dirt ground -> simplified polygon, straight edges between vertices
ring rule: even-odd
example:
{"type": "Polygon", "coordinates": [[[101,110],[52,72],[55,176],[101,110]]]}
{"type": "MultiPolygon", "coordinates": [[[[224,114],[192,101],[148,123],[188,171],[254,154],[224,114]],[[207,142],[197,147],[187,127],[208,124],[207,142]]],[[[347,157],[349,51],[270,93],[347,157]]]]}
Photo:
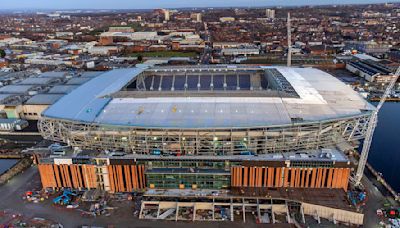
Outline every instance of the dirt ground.
{"type": "MultiPolygon", "coordinates": [[[[163,221],[140,220],[133,215],[135,202],[126,200],[122,201],[109,202],[109,206],[117,208],[112,210],[109,216],[104,215],[93,217],[82,216],[80,211],[76,209],[67,209],[64,207],[52,205],[52,197],[41,202],[35,203],[24,200],[23,197],[26,191],[37,190],[41,190],[40,178],[36,167],[30,167],[29,169],[15,177],[8,183],[0,187],[0,213],[0,223],[5,223],[10,221],[13,215],[17,215],[27,221],[33,218],[42,218],[59,223],[68,228],[80,227],[84,225],[102,227],[135,227],[139,228],[156,227],[167,227],[172,226],[175,228],[186,227],[219,227],[223,228],[248,227],[260,227],[256,224],[237,222],[185,222],[163,221]]],[[[292,227],[288,224],[280,224],[279,227],[292,227]]],[[[89,207],[86,204],[84,208],[89,207]]]]}
{"type": "MultiPolygon", "coordinates": [[[[223,228],[248,227],[293,227],[288,224],[281,224],[269,225],[265,224],[261,225],[249,222],[245,223],[240,221],[230,222],[186,222],[164,221],[139,220],[137,216],[134,216],[134,212],[135,202],[127,200],[116,201],[112,201],[107,205],[116,209],[111,210],[109,216],[102,215],[95,217],[82,216],[80,210],[74,209],[66,209],[65,207],[55,206],[52,202],[52,197],[42,202],[35,203],[22,199],[26,191],[37,190],[41,189],[40,178],[36,167],[30,167],[29,169],[13,178],[6,184],[0,187],[0,224],[10,223],[15,220],[30,221],[34,218],[50,220],[61,224],[65,227],[80,227],[84,225],[102,227],[136,227],[140,228],[155,227],[167,227],[172,226],[175,228],[186,227],[219,227],[223,228]]],[[[366,212],[365,227],[375,227],[379,221],[375,214],[376,208],[380,207],[385,197],[378,191],[374,189],[368,178],[364,178],[364,183],[369,189],[373,189],[374,193],[369,193],[369,200],[366,212]]],[[[335,227],[333,224],[327,221],[321,224],[317,224],[311,217],[306,219],[309,227],[335,227]]],[[[87,210],[90,205],[79,205],[83,210],[87,210]]],[[[139,207],[138,202],[135,207],[139,207]]],[[[47,226],[38,226],[42,228],[47,226]]]]}

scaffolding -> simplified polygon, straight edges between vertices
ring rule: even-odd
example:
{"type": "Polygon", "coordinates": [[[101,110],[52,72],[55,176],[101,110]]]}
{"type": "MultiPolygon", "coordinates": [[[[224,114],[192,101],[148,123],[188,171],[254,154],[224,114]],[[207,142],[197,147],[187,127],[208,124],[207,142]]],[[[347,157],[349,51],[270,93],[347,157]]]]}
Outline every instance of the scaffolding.
{"type": "Polygon", "coordinates": [[[315,218],[319,224],[322,218],[332,221],[350,225],[362,225],[364,216],[362,213],[355,212],[347,210],[323,206],[285,199],[236,197],[232,197],[225,199],[216,197],[189,202],[179,201],[170,201],[166,198],[160,200],[148,201],[142,201],[139,216],[140,219],[183,221],[242,221],[251,220],[255,217],[261,223],[268,223],[275,224],[279,223],[298,224],[306,224],[305,216],[311,216],[315,218]]]}

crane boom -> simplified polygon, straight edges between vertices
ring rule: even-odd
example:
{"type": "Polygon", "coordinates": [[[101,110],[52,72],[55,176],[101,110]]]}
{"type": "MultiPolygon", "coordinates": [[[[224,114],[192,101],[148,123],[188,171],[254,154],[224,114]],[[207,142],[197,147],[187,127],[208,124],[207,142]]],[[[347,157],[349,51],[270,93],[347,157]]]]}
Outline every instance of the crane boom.
{"type": "Polygon", "coordinates": [[[367,161],[370,148],[373,137],[374,132],[377,124],[378,116],[379,111],[382,107],[398,79],[400,74],[400,67],[398,67],[398,68],[389,84],[379,102],[375,110],[373,111],[368,124],[365,138],[357,169],[357,172],[355,178],[355,183],[357,187],[361,182],[365,167],[367,161]]]}

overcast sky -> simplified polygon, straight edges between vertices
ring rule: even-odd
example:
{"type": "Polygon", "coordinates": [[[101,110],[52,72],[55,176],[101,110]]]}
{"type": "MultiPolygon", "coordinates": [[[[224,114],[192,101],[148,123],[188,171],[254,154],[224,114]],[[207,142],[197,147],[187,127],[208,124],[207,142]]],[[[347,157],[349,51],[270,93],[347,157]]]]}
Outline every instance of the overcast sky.
{"type": "MultiPolygon", "coordinates": [[[[277,5],[282,6],[305,5],[328,4],[352,4],[375,3],[384,3],[389,1],[379,0],[0,0],[0,9],[138,9],[161,8],[199,7],[218,7],[241,6],[273,6],[277,5]]],[[[400,0],[393,0],[389,2],[400,2],[400,0]]]]}

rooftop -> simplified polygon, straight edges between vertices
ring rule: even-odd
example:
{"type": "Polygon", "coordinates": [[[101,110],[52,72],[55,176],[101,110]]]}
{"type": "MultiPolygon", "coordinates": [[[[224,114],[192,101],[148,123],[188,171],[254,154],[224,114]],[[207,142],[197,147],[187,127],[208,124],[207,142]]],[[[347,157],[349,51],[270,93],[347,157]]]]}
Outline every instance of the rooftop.
{"type": "Polygon", "coordinates": [[[36,95],[35,95],[28,100],[27,100],[25,104],[30,105],[51,105],[53,104],[64,95],[60,94],[38,94],[36,95]]]}
{"type": "Polygon", "coordinates": [[[293,124],[293,121],[312,122],[362,115],[375,108],[349,87],[332,76],[322,71],[311,68],[268,67],[258,66],[236,66],[219,65],[215,66],[199,66],[140,68],[122,69],[110,71],[84,84],[61,99],[44,113],[46,117],[101,124],[130,126],[150,128],[214,128],[257,127],[293,124]],[[209,82],[211,76],[219,79],[211,86],[209,82]],[[158,89],[153,88],[155,80],[159,81],[158,89]],[[182,75],[188,75],[183,78],[177,79],[182,75]],[[262,80],[267,80],[264,86],[262,80]],[[64,107],[70,107],[67,112],[64,107]],[[269,73],[274,75],[266,77],[269,73]]]}
{"type": "Polygon", "coordinates": [[[25,79],[18,84],[23,85],[47,85],[55,80],[53,78],[41,77],[31,77],[26,79],[25,79]]]}
{"type": "Polygon", "coordinates": [[[69,80],[68,81],[66,84],[69,85],[81,85],[87,82],[93,78],[85,77],[73,77],[75,78],[72,78],[69,80]]]}
{"type": "Polygon", "coordinates": [[[79,86],[73,85],[59,85],[52,87],[49,91],[49,93],[56,94],[65,94],[69,93],[78,87],[79,86]]]}
{"type": "Polygon", "coordinates": [[[7,94],[24,94],[30,91],[30,90],[35,87],[31,85],[8,85],[0,88],[0,93],[7,94]]]}
{"type": "Polygon", "coordinates": [[[0,102],[1,102],[9,97],[14,96],[11,94],[0,94],[0,102]]]}
{"type": "MultiPolygon", "coordinates": [[[[343,163],[348,164],[349,160],[343,152],[333,147],[328,149],[308,150],[303,150],[295,152],[261,154],[256,156],[254,155],[230,155],[212,156],[198,155],[184,156],[162,155],[132,154],[116,153],[119,156],[113,155],[115,153],[108,153],[89,150],[84,150],[77,154],[73,151],[69,149],[65,150],[66,154],[60,157],[50,158],[46,158],[44,161],[48,163],[57,163],[70,162],[70,159],[93,159],[98,158],[105,159],[109,159],[110,163],[114,160],[133,160],[138,161],[142,160],[149,161],[153,160],[158,161],[172,161],[170,160],[178,161],[205,161],[224,162],[228,160],[230,161],[251,162],[285,162],[290,161],[292,166],[294,167],[302,162],[327,163],[333,164],[334,163],[343,163]]],[[[174,168],[172,167],[168,167],[165,169],[174,168]]]]}
{"type": "Polygon", "coordinates": [[[39,75],[39,77],[50,78],[64,78],[67,74],[67,72],[59,72],[53,71],[51,72],[46,72],[39,75]]]}
{"type": "Polygon", "coordinates": [[[69,94],[63,97],[57,102],[44,112],[44,116],[87,122],[92,122],[97,116],[100,110],[101,110],[110,102],[111,98],[107,97],[101,97],[101,94],[109,94],[119,90],[134,77],[143,70],[136,68],[131,68],[129,69],[120,69],[109,71],[89,81],[76,89],[69,94]]]}

